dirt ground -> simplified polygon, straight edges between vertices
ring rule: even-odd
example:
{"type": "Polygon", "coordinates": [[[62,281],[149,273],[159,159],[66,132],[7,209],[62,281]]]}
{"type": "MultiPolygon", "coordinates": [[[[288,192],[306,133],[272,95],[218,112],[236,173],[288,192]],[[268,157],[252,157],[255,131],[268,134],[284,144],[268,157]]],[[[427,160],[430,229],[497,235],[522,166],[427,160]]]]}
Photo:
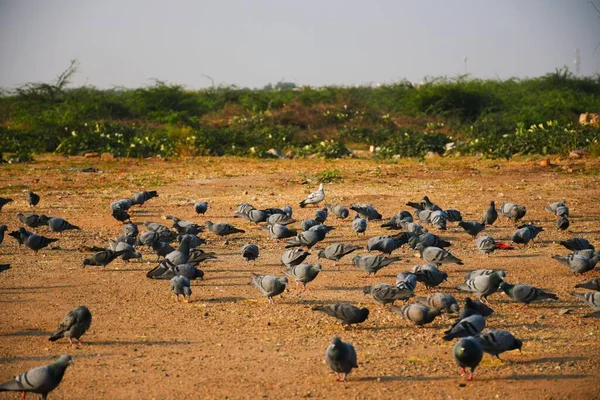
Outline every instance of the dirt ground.
{"type": "MultiPolygon", "coordinates": [[[[31,188],[43,197],[35,212],[64,218],[83,229],[57,235],[39,227],[38,232],[61,240],[36,254],[19,248],[10,236],[0,245],[0,264],[9,262],[13,268],[0,274],[0,381],[7,380],[28,368],[49,363],[60,353],[70,353],[76,360],[50,398],[90,399],[273,398],[478,398],[581,399],[600,398],[600,320],[581,317],[590,310],[569,295],[575,284],[600,275],[598,269],[578,278],[549,257],[569,252],[555,242],[580,235],[600,246],[600,183],[599,160],[560,161],[556,166],[541,168],[533,160],[509,161],[477,161],[473,159],[444,159],[387,163],[368,160],[260,160],[228,158],[197,158],[179,161],[145,160],[117,160],[113,162],[46,156],[31,164],[0,166],[0,196],[16,199],[0,212],[0,222],[13,230],[19,226],[15,213],[28,210],[25,193],[31,188]],[[440,339],[449,322],[440,319],[420,330],[361,294],[362,286],[381,282],[394,283],[396,274],[422,262],[406,246],[394,252],[403,260],[380,271],[374,279],[365,279],[347,257],[337,266],[324,259],[323,271],[302,295],[293,290],[271,306],[249,283],[251,272],[281,274],[280,259],[284,245],[271,240],[255,224],[232,217],[237,203],[248,202],[259,208],[293,205],[296,220],[312,217],[315,209],[300,209],[296,204],[318,186],[312,179],[316,173],[335,168],[343,180],[326,185],[327,202],[348,205],[353,202],[372,203],[386,218],[406,208],[405,201],[417,201],[425,194],[442,207],[461,209],[464,220],[479,220],[490,199],[527,205],[526,219],[546,227],[537,244],[484,257],[475,250],[473,240],[454,224],[439,236],[452,242],[451,252],[465,261],[464,266],[443,266],[450,279],[437,289],[465,298],[453,288],[462,281],[465,270],[496,267],[507,271],[507,282],[531,284],[555,292],[561,300],[535,304],[524,310],[499,293],[489,298],[496,313],[488,319],[487,328],[507,329],[524,342],[523,352],[504,353],[502,362],[485,355],[473,381],[464,384],[452,356],[453,343],[440,339]],[[105,271],[81,267],[85,246],[105,246],[109,239],[122,234],[122,226],[109,215],[109,202],[143,190],[158,190],[160,195],[134,211],[133,222],[158,221],[166,214],[200,222],[207,220],[231,222],[248,233],[231,237],[228,244],[208,233],[204,250],[217,252],[219,259],[202,265],[206,280],[193,282],[193,300],[190,304],[175,303],[167,281],[148,280],[144,274],[156,264],[151,249],[143,248],[144,262],[115,261],[105,271]],[[78,305],[87,305],[93,314],[92,328],[83,338],[86,346],[71,348],[66,340],[51,343],[46,339],[66,313],[78,305]],[[324,361],[325,348],[335,335],[355,345],[359,364],[346,383],[339,383],[324,361]],[[344,301],[371,308],[371,315],[364,324],[346,331],[332,318],[310,310],[313,305],[344,301]],[[570,231],[561,234],[553,228],[553,216],[544,210],[545,204],[566,198],[572,215],[570,231]],[[246,263],[238,252],[245,243],[257,243],[262,253],[256,265],[246,263]],[[196,217],[191,205],[200,198],[211,203],[206,217],[196,217]],[[74,169],[94,165],[103,173],[83,173],[74,169]]],[[[337,229],[321,244],[317,245],[308,261],[315,262],[317,250],[335,242],[366,244],[366,238],[388,232],[371,222],[365,237],[354,237],[349,221],[330,218],[327,222],[337,229]]],[[[497,239],[507,240],[515,229],[507,220],[501,220],[485,232],[497,239]]],[[[427,295],[424,286],[418,286],[417,295],[427,295]]],[[[17,398],[17,394],[1,394],[0,398],[17,398]]]]}

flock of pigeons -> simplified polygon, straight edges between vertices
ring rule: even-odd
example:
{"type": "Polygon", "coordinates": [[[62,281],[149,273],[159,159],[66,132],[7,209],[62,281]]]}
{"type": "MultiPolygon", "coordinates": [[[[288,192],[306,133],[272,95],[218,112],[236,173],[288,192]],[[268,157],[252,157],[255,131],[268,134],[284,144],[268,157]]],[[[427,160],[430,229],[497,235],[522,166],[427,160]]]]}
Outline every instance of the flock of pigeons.
{"type": "MultiPolygon", "coordinates": [[[[508,283],[505,271],[481,269],[468,272],[457,289],[477,298],[466,297],[462,309],[453,294],[430,291],[448,279],[448,274],[439,268],[444,264],[464,264],[447,249],[452,244],[431,232],[418,222],[445,231],[449,223],[455,223],[473,238],[477,249],[488,256],[496,250],[511,250],[515,247],[481,234],[502,215],[517,224],[526,214],[526,206],[505,202],[498,210],[492,200],[480,221],[463,221],[460,211],[453,209],[442,209],[426,196],[419,202],[408,202],[414,213],[403,210],[380,225],[399,234],[377,236],[367,239],[366,250],[380,254],[355,255],[351,262],[369,277],[375,276],[378,271],[400,259],[390,254],[404,244],[417,251],[426,263],[397,274],[395,285],[380,283],[363,287],[363,293],[370,296],[383,307],[390,304],[390,310],[419,328],[446,314],[459,314],[442,338],[447,341],[458,339],[453,349],[454,358],[464,373],[470,367],[469,381],[485,352],[497,357],[504,352],[522,348],[522,342],[506,330],[491,329],[484,332],[487,317],[494,313],[486,299],[497,292],[502,292],[525,308],[530,302],[559,299],[556,295],[531,285],[508,283]],[[416,298],[409,304],[419,281],[431,292],[429,296],[416,298]],[[401,299],[405,304],[397,308],[393,303],[401,299]]],[[[204,273],[199,267],[201,263],[218,256],[198,248],[207,241],[199,236],[206,228],[215,236],[225,237],[246,232],[230,224],[207,221],[201,224],[171,216],[164,217],[172,222],[171,228],[156,222],[144,222],[146,230],[140,234],[137,224],[131,222],[130,209],[158,196],[157,191],[145,191],[110,204],[112,217],[123,223],[123,234],[109,242],[109,248],[92,248],[95,253],[83,260],[82,265],[105,267],[118,258],[126,261],[143,257],[136,247],[148,247],[156,254],[158,266],[147,272],[147,278],[170,280],[170,289],[176,300],[190,301],[192,294],[190,280],[203,279],[204,273]]],[[[356,214],[350,225],[357,235],[364,234],[372,221],[382,220],[382,215],[370,204],[317,206],[325,200],[325,191],[322,185],[298,205],[302,208],[312,205],[317,208],[314,218],[301,221],[301,232],[288,227],[296,221],[291,207],[258,209],[247,203],[237,205],[235,216],[257,224],[272,239],[285,242],[285,250],[281,257],[284,275],[252,275],[250,283],[273,305],[274,298],[286,290],[292,278],[304,291],[322,270],[322,265],[305,263],[311,249],[336,228],[325,224],[328,218],[348,219],[351,209],[356,214]]],[[[0,391],[38,392],[43,399],[58,386],[72,358],[65,353],[53,364],[32,369],[1,385],[0,391]]],[[[7,234],[36,253],[59,239],[46,237],[26,229],[46,226],[54,233],[81,229],[61,218],[31,213],[18,213],[17,218],[24,225],[7,234]]],[[[559,243],[573,253],[553,258],[577,275],[593,270],[600,258],[600,254],[585,238],[573,238],[559,243]]],[[[49,340],[54,341],[66,337],[73,346],[73,340],[79,342],[92,323],[92,314],[87,307],[81,305],[67,314],[49,340]]],[[[356,352],[353,346],[336,337],[327,348],[325,360],[341,381],[358,365],[356,352]]],[[[312,310],[324,313],[339,320],[344,328],[364,322],[369,317],[369,309],[356,307],[348,302],[314,306],[312,310]]],[[[572,292],[573,296],[588,304],[594,312],[586,316],[600,318],[600,277],[575,286],[591,291],[586,293],[572,292]]],[[[334,243],[320,250],[317,257],[335,262],[364,247],[342,243],[334,243]]],[[[518,227],[510,239],[516,245],[528,245],[544,228],[529,224],[518,227]]],[[[556,229],[565,230],[569,225],[569,209],[564,200],[550,205],[545,209],[556,216],[556,229]]],[[[241,247],[241,256],[247,261],[256,261],[260,254],[259,247],[253,243],[241,247]]],[[[194,211],[199,215],[206,213],[209,205],[205,202],[194,203],[194,211]]],[[[41,197],[30,191],[28,199],[33,208],[39,203],[41,197]]],[[[0,245],[8,226],[0,224],[0,245]]],[[[0,197],[0,209],[13,200],[0,197]]],[[[10,265],[2,265],[0,272],[9,269],[10,265]]]]}

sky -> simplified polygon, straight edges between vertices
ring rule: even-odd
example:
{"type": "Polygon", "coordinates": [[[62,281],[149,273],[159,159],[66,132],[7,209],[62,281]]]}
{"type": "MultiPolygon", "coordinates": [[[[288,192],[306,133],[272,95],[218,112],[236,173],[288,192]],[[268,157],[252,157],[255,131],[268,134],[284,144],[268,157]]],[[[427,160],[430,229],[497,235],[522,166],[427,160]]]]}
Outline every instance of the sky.
{"type": "MultiPolygon", "coordinates": [[[[79,68],[72,80],[72,86],[90,85],[102,88],[148,86],[156,79],[196,89],[210,87],[212,79],[217,84],[254,88],[281,81],[311,86],[385,84],[406,79],[417,83],[429,76],[456,76],[466,72],[477,78],[537,77],[567,65],[574,72],[575,47],[579,49],[581,75],[600,74],[600,48],[593,52],[600,41],[600,16],[587,0],[377,0],[365,1],[343,0],[219,0],[209,1],[95,0],[0,0],[0,87],[13,88],[28,82],[51,81],[69,66],[70,60],[79,60],[79,68]]],[[[600,0],[594,0],[599,9],[600,0]]]]}

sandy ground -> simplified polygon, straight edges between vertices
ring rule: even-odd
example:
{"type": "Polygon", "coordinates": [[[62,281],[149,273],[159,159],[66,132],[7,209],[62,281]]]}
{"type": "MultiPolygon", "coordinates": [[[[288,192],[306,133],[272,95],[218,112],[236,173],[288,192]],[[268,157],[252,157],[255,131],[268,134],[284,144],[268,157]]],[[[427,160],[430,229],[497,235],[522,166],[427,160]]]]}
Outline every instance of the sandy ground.
{"type": "MultiPolygon", "coordinates": [[[[34,164],[0,166],[0,195],[16,199],[0,212],[0,222],[15,230],[19,226],[15,213],[27,210],[26,191],[33,188],[43,199],[34,211],[64,218],[84,229],[59,235],[42,228],[37,231],[61,240],[36,254],[22,249],[8,236],[0,246],[0,263],[10,263],[13,268],[0,274],[0,380],[4,381],[29,368],[48,363],[61,353],[71,353],[76,360],[51,398],[171,399],[192,398],[508,398],[581,399],[600,398],[600,320],[581,317],[590,310],[569,295],[575,284],[600,275],[598,270],[577,278],[549,256],[569,253],[555,241],[580,235],[600,246],[600,188],[598,160],[577,161],[543,169],[531,161],[429,160],[423,163],[404,161],[396,164],[362,160],[319,161],[311,160],[285,160],[265,161],[229,158],[201,158],[178,161],[117,160],[111,163],[76,158],[44,157],[34,164]],[[380,271],[375,279],[367,279],[346,258],[337,267],[325,259],[322,272],[303,294],[292,290],[271,307],[249,283],[251,272],[281,274],[280,259],[284,245],[271,240],[252,223],[232,218],[236,204],[247,201],[259,208],[293,205],[297,220],[312,217],[314,209],[299,209],[296,204],[318,185],[310,179],[319,172],[338,168],[342,181],[326,185],[327,200],[332,203],[366,202],[375,205],[386,218],[405,208],[405,201],[418,201],[425,193],[443,207],[460,209],[466,220],[479,219],[489,201],[522,203],[528,207],[526,219],[546,227],[537,244],[513,251],[499,252],[488,258],[478,254],[470,237],[454,224],[439,235],[453,243],[451,251],[466,264],[446,266],[450,279],[438,289],[465,298],[454,289],[468,269],[503,268],[510,282],[531,284],[557,293],[561,301],[538,303],[524,310],[498,293],[489,298],[496,313],[488,319],[488,327],[508,330],[524,341],[523,353],[505,353],[501,362],[485,354],[474,381],[464,384],[452,356],[452,344],[440,339],[449,322],[440,319],[420,330],[361,294],[362,286],[380,282],[395,283],[395,275],[421,262],[405,247],[394,252],[403,260],[380,271]],[[85,246],[103,246],[123,229],[109,214],[108,203],[145,189],[157,189],[161,195],[133,213],[134,222],[159,221],[167,213],[196,221],[228,221],[248,231],[230,238],[228,245],[208,233],[204,250],[217,252],[218,260],[202,265],[206,280],[193,282],[193,300],[190,304],[176,303],[169,290],[169,282],[146,279],[145,272],[155,265],[151,249],[143,249],[144,263],[115,261],[104,271],[81,267],[85,246]],[[94,315],[91,329],[83,338],[87,345],[72,349],[66,340],[52,343],[46,339],[69,309],[86,304],[94,315]],[[335,335],[354,344],[360,364],[345,383],[338,383],[324,361],[325,348],[335,335]],[[369,320],[354,329],[344,331],[334,319],[310,310],[311,306],[345,300],[371,309],[369,320]],[[543,206],[566,197],[571,210],[571,229],[562,235],[553,229],[553,216],[543,206]],[[238,250],[246,243],[257,243],[262,255],[256,265],[243,261],[238,250]],[[211,204],[206,217],[196,217],[190,205],[202,198],[211,204]],[[104,173],[83,173],[72,169],[92,164],[104,173]]],[[[318,249],[335,242],[366,244],[366,238],[385,233],[378,223],[370,223],[366,237],[355,238],[348,220],[329,219],[336,230],[313,250],[309,262],[315,262],[318,249]]],[[[485,232],[497,239],[508,239],[516,228],[504,219],[485,232]]],[[[424,286],[418,286],[417,295],[427,295],[424,286]]],[[[1,394],[0,398],[17,398],[16,394],[1,394]]]]}

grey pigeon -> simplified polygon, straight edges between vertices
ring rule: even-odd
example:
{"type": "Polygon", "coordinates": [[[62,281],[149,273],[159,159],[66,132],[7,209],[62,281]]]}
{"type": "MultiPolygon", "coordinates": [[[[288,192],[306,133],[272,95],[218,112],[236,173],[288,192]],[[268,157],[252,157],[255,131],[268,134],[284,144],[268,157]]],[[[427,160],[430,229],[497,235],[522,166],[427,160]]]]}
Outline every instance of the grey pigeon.
{"type": "Polygon", "coordinates": [[[563,200],[556,202],[554,202],[545,207],[545,210],[552,213],[555,213],[558,208],[566,205],[566,202],[563,198],[563,200]]]}
{"type": "Polygon", "coordinates": [[[505,280],[496,272],[494,272],[489,275],[482,275],[469,279],[455,288],[459,290],[474,293],[481,300],[487,303],[487,297],[492,294],[496,293],[499,289],[500,284],[505,280]]]}
{"type": "Polygon", "coordinates": [[[198,202],[194,204],[194,211],[195,211],[197,215],[204,214],[207,212],[208,208],[208,203],[206,202],[198,202]]]}
{"type": "Polygon", "coordinates": [[[506,272],[503,270],[481,269],[477,269],[479,270],[475,270],[467,272],[464,278],[465,282],[471,279],[481,276],[488,276],[494,273],[498,274],[498,275],[504,279],[506,276],[506,272]]]}
{"type": "Polygon", "coordinates": [[[168,215],[164,217],[173,221],[172,227],[180,234],[188,234],[195,235],[203,231],[203,227],[200,225],[191,221],[182,220],[174,216],[168,215]]]}
{"type": "Polygon", "coordinates": [[[455,324],[452,328],[444,332],[443,340],[447,341],[451,340],[455,338],[462,338],[470,336],[476,336],[480,334],[483,330],[485,328],[486,322],[485,318],[479,314],[474,314],[462,319],[455,324]]]}
{"type": "Polygon", "coordinates": [[[127,261],[131,259],[141,259],[142,257],[141,253],[136,251],[134,247],[128,243],[122,242],[116,242],[110,241],[109,244],[110,244],[109,249],[115,251],[123,251],[123,253],[120,257],[122,260],[127,261]]]}
{"type": "Polygon", "coordinates": [[[424,228],[424,227],[417,223],[411,222],[401,221],[400,224],[405,231],[412,233],[416,233],[420,235],[426,233],[427,233],[427,229],[424,228]]]}
{"type": "Polygon", "coordinates": [[[365,295],[369,294],[379,303],[383,306],[390,303],[393,305],[396,300],[407,300],[414,295],[412,291],[407,289],[401,289],[395,286],[390,285],[385,283],[381,283],[371,286],[367,286],[363,287],[363,294],[365,295]]]}
{"type": "Polygon", "coordinates": [[[144,192],[137,193],[133,195],[132,194],[131,201],[133,205],[142,205],[147,201],[153,198],[158,197],[158,195],[157,191],[142,191],[144,192]]]}
{"type": "Polygon", "coordinates": [[[181,275],[185,277],[190,280],[199,279],[203,279],[204,275],[203,271],[199,269],[193,264],[188,263],[186,264],[175,265],[162,262],[158,266],[151,270],[147,272],[146,277],[153,279],[161,279],[159,280],[169,279],[169,280],[176,276],[181,275]]]}
{"type": "Polygon", "coordinates": [[[493,314],[494,310],[487,305],[479,301],[466,297],[464,301],[464,305],[458,317],[457,322],[467,317],[475,314],[479,314],[483,316],[483,317],[487,317],[493,314]]]}
{"type": "Polygon", "coordinates": [[[203,250],[197,249],[191,249],[189,254],[189,258],[187,263],[196,265],[209,259],[216,259],[216,253],[212,252],[204,252],[203,250]]]}
{"type": "Polygon", "coordinates": [[[596,277],[584,283],[578,284],[575,285],[576,288],[583,288],[591,290],[600,291],[600,277],[596,277]]]}
{"type": "Polygon", "coordinates": [[[498,242],[489,236],[480,236],[475,239],[476,246],[481,253],[488,255],[499,249],[506,250],[511,250],[515,248],[502,242],[498,242]]]}
{"type": "Polygon", "coordinates": [[[581,250],[591,249],[594,250],[594,246],[590,244],[590,242],[586,239],[577,237],[564,241],[560,241],[559,244],[572,251],[581,250]]]}
{"type": "Polygon", "coordinates": [[[269,233],[270,238],[273,239],[279,240],[288,238],[293,237],[298,235],[297,231],[288,229],[286,226],[278,224],[271,225],[267,225],[266,227],[261,227],[260,229],[269,233]]]}
{"type": "Polygon", "coordinates": [[[296,220],[286,214],[275,213],[277,214],[275,214],[270,215],[267,219],[267,223],[270,225],[280,224],[281,225],[288,225],[296,222],[296,220]]]}
{"type": "Polygon", "coordinates": [[[201,245],[206,244],[206,240],[205,240],[201,238],[196,235],[190,234],[186,234],[182,235],[178,235],[176,239],[180,244],[183,239],[183,238],[188,237],[190,241],[190,246],[191,248],[195,248],[201,245]]]}
{"type": "Polygon", "coordinates": [[[485,229],[485,225],[475,221],[462,221],[458,223],[459,224],[457,225],[464,229],[463,230],[475,239],[477,235],[478,234],[485,229]]]}
{"type": "Polygon", "coordinates": [[[255,261],[259,256],[259,248],[257,245],[253,244],[248,244],[244,246],[243,246],[241,250],[241,254],[245,261],[255,261]]]}
{"type": "Polygon", "coordinates": [[[105,268],[106,266],[118,257],[125,253],[125,251],[104,250],[94,254],[90,257],[83,260],[83,266],[89,265],[90,266],[101,266],[105,268]]]}
{"type": "Polygon", "coordinates": [[[441,248],[431,246],[425,247],[420,243],[415,247],[420,253],[421,257],[428,263],[434,264],[438,266],[444,264],[454,264],[463,265],[463,262],[458,258],[453,255],[449,252],[441,248]]]}
{"type": "Polygon", "coordinates": [[[350,343],[343,342],[340,338],[335,337],[331,342],[327,349],[325,356],[325,360],[332,370],[338,375],[336,380],[340,382],[344,382],[347,376],[353,368],[358,368],[356,351],[350,343]]]}
{"type": "Polygon", "coordinates": [[[14,238],[18,241],[19,245],[24,245],[28,237],[33,234],[33,233],[21,227],[16,231],[13,231],[7,234],[10,236],[14,238]]]}
{"type": "Polygon", "coordinates": [[[184,303],[190,300],[192,293],[189,279],[182,275],[176,275],[171,279],[170,284],[171,289],[172,293],[176,296],[176,301],[179,302],[179,296],[182,295],[184,303]]]}
{"type": "Polygon", "coordinates": [[[306,286],[309,282],[313,281],[322,270],[321,264],[300,264],[295,266],[289,267],[284,271],[286,275],[294,278],[296,282],[297,287],[301,283],[303,290],[306,290],[306,286]]]}
{"type": "Polygon", "coordinates": [[[131,245],[136,245],[137,239],[131,236],[123,235],[116,238],[115,238],[114,242],[117,243],[123,242],[131,245]]]}
{"type": "Polygon", "coordinates": [[[131,200],[132,199],[123,199],[115,201],[109,205],[112,211],[118,210],[125,211],[129,210],[132,206],[133,204],[131,200]]]}
{"type": "Polygon", "coordinates": [[[446,209],[445,211],[447,219],[447,222],[458,222],[462,221],[462,215],[460,211],[456,209],[446,209]]]}
{"type": "Polygon", "coordinates": [[[236,213],[242,214],[246,214],[251,210],[256,208],[251,205],[252,204],[247,203],[241,203],[236,206],[236,213]]]}
{"type": "Polygon", "coordinates": [[[262,210],[252,209],[245,213],[236,213],[235,217],[238,217],[246,219],[257,224],[266,221],[270,214],[262,210]]]}
{"type": "Polygon", "coordinates": [[[582,274],[589,271],[593,270],[598,262],[600,261],[600,255],[596,254],[594,257],[590,258],[583,255],[577,254],[571,254],[564,256],[555,255],[551,257],[561,264],[567,267],[575,274],[582,274]]]}
{"type": "Polygon", "coordinates": [[[362,308],[362,309],[348,303],[334,303],[334,304],[323,306],[316,306],[312,307],[312,310],[322,312],[335,318],[341,321],[342,326],[362,323],[369,317],[369,308],[362,308]]]}
{"type": "Polygon", "coordinates": [[[403,235],[396,237],[378,237],[378,239],[371,241],[370,239],[367,245],[367,249],[370,253],[370,251],[379,251],[384,254],[389,255],[395,250],[399,248],[406,243],[406,237],[403,235]]]}
{"type": "Polygon", "coordinates": [[[369,221],[374,220],[381,220],[382,216],[372,205],[368,204],[359,203],[351,204],[350,209],[361,215],[369,221]]]}
{"type": "Polygon", "coordinates": [[[9,391],[22,392],[21,398],[25,400],[25,392],[40,394],[42,400],[46,400],[48,394],[58,387],[62,380],[67,367],[72,364],[72,357],[67,354],[63,354],[52,364],[34,368],[17,376],[13,380],[0,384],[0,392],[9,391]]]}
{"type": "Polygon", "coordinates": [[[434,211],[441,210],[441,208],[437,205],[431,202],[428,196],[424,196],[421,202],[417,203],[413,202],[407,202],[406,205],[410,206],[416,209],[417,210],[425,210],[434,211]]]}
{"type": "Polygon", "coordinates": [[[560,231],[564,231],[568,229],[570,225],[570,222],[568,218],[564,217],[560,217],[556,219],[555,224],[556,228],[560,231]]]}
{"type": "Polygon", "coordinates": [[[424,283],[427,289],[438,286],[444,281],[448,279],[448,274],[445,272],[439,270],[435,265],[431,264],[426,264],[413,267],[410,272],[416,275],[418,281],[424,283]]]}
{"type": "Polygon", "coordinates": [[[321,202],[325,199],[325,193],[323,185],[323,183],[321,183],[318,190],[309,194],[306,199],[299,203],[299,204],[301,208],[305,208],[307,205],[312,204],[316,205],[321,202]]]}
{"type": "Polygon", "coordinates": [[[130,222],[130,223],[123,225],[123,227],[124,235],[136,238],[138,236],[139,232],[137,225],[134,224],[130,222]]]}
{"type": "Polygon", "coordinates": [[[326,233],[321,230],[314,231],[308,230],[310,231],[304,231],[302,232],[294,238],[286,242],[286,248],[305,246],[309,249],[319,242],[325,239],[326,233]]]}
{"type": "Polygon", "coordinates": [[[317,221],[313,219],[306,219],[308,220],[303,220],[301,223],[301,227],[302,231],[308,231],[308,230],[313,227],[321,224],[317,221]]]}
{"type": "Polygon", "coordinates": [[[353,263],[359,268],[366,272],[368,276],[372,274],[375,275],[379,270],[388,265],[401,259],[400,257],[386,257],[379,255],[369,255],[361,256],[357,255],[353,257],[353,263]]]}
{"type": "Polygon", "coordinates": [[[49,217],[42,215],[35,214],[31,213],[17,213],[17,218],[26,226],[34,228],[43,226],[48,224],[49,217]]]}
{"type": "Polygon", "coordinates": [[[328,214],[328,210],[327,208],[323,208],[323,209],[315,211],[315,217],[314,219],[318,222],[322,224],[323,223],[327,220],[328,214]]]}
{"type": "Polygon", "coordinates": [[[213,223],[210,221],[206,221],[206,225],[209,229],[213,233],[218,236],[225,236],[238,233],[245,233],[245,231],[237,228],[229,224],[225,223],[213,223]]]}
{"type": "Polygon", "coordinates": [[[422,326],[426,324],[431,323],[440,313],[440,309],[431,308],[425,305],[414,303],[415,304],[410,304],[399,307],[395,307],[393,306],[389,309],[402,317],[406,320],[412,323],[417,326],[422,326]]]}
{"type": "Polygon", "coordinates": [[[345,207],[340,205],[331,205],[327,204],[326,206],[330,213],[331,212],[336,218],[340,219],[344,219],[348,218],[349,214],[349,210],[345,207]]]}
{"type": "Polygon", "coordinates": [[[61,218],[55,217],[53,217],[48,219],[48,224],[50,231],[55,232],[62,232],[68,230],[79,230],[81,229],[77,226],[73,225],[67,221],[61,218]]]}
{"type": "Polygon", "coordinates": [[[587,316],[592,316],[600,319],[600,292],[594,292],[582,293],[572,292],[571,295],[582,301],[591,307],[594,312],[595,313],[586,315],[587,316]]]}
{"type": "Polygon", "coordinates": [[[151,243],[151,245],[157,256],[157,262],[161,257],[165,257],[169,254],[175,251],[175,249],[169,244],[164,242],[158,241],[151,243]]]}
{"type": "Polygon", "coordinates": [[[352,228],[357,235],[366,231],[367,227],[367,220],[360,217],[357,213],[352,223],[352,228]]]}
{"type": "Polygon", "coordinates": [[[483,225],[493,225],[496,221],[498,217],[498,213],[495,207],[495,202],[490,200],[489,207],[483,214],[483,217],[481,221],[482,226],[483,225]]]}
{"type": "Polygon", "coordinates": [[[360,246],[353,245],[349,244],[338,243],[327,246],[324,250],[320,250],[318,254],[318,259],[323,258],[335,261],[336,263],[343,257],[361,248],[360,246]]]}
{"type": "Polygon", "coordinates": [[[523,284],[510,284],[506,282],[502,282],[499,288],[513,300],[517,302],[524,303],[526,307],[528,304],[534,301],[543,300],[547,299],[558,300],[558,298],[555,294],[547,292],[543,290],[529,285],[523,284]]]}
{"type": "Polygon", "coordinates": [[[73,345],[73,339],[77,340],[78,343],[82,343],[80,339],[87,331],[91,325],[92,319],[91,313],[87,307],[83,306],[79,306],[68,313],[62,320],[57,329],[48,340],[53,342],[62,338],[65,337],[69,340],[70,344],[73,345]]]}
{"type": "Polygon", "coordinates": [[[40,196],[35,193],[31,191],[28,194],[28,202],[31,207],[32,207],[36,206],[39,202],[40,200],[40,196]]]}
{"type": "MultiPolygon", "coordinates": [[[[24,245],[28,248],[32,249],[36,254],[40,250],[46,247],[52,243],[59,240],[54,238],[49,238],[39,235],[33,233],[27,237],[25,241],[24,240],[24,245]]],[[[22,227],[18,230],[25,230],[22,227]]]]}
{"type": "Polygon", "coordinates": [[[0,211],[1,211],[3,207],[7,204],[8,204],[13,201],[13,199],[0,197],[0,211]]]}
{"type": "Polygon", "coordinates": [[[416,302],[438,310],[442,313],[458,313],[460,309],[459,305],[455,297],[447,293],[437,292],[433,293],[426,297],[420,297],[415,299],[416,302]]]}
{"type": "Polygon", "coordinates": [[[404,210],[399,213],[395,215],[381,225],[381,227],[392,229],[396,230],[403,229],[402,222],[407,223],[413,222],[413,217],[411,213],[404,210]]]}
{"type": "Polygon", "coordinates": [[[555,214],[557,218],[568,218],[569,214],[569,208],[565,205],[563,205],[556,208],[555,214]]]}
{"type": "MultiPolygon", "coordinates": [[[[411,236],[408,240],[408,243],[411,248],[415,249],[420,242],[424,247],[437,247],[441,248],[450,247],[451,243],[442,239],[436,235],[428,232],[426,232],[415,236],[411,236]]],[[[406,233],[409,235],[416,235],[414,234],[406,233]]]]}
{"type": "Polygon", "coordinates": [[[522,227],[515,232],[514,232],[511,239],[514,243],[527,245],[530,241],[534,241],[537,235],[544,230],[542,227],[539,227],[532,225],[522,227]]]}
{"type": "Polygon", "coordinates": [[[170,264],[175,265],[185,264],[188,263],[190,255],[190,239],[186,237],[181,242],[177,250],[174,251],[167,254],[164,261],[170,264]]]}
{"type": "Polygon", "coordinates": [[[483,351],[494,356],[499,359],[500,359],[499,355],[505,352],[518,349],[520,352],[522,347],[522,341],[515,338],[509,331],[492,329],[485,332],[477,337],[483,349],[483,351]]]}
{"type": "Polygon", "coordinates": [[[516,223],[516,222],[520,220],[525,216],[526,212],[526,207],[524,206],[511,203],[503,203],[500,208],[500,212],[502,215],[516,223]]]}
{"type": "Polygon", "coordinates": [[[416,214],[418,219],[422,222],[427,223],[431,223],[431,215],[433,212],[432,210],[428,210],[424,209],[425,210],[418,210],[416,214]]]}
{"type": "Polygon", "coordinates": [[[470,368],[470,373],[467,378],[468,381],[472,381],[473,377],[474,371],[481,361],[483,357],[483,348],[479,341],[473,337],[464,337],[456,343],[453,349],[453,355],[457,363],[461,368],[461,374],[463,375],[466,373],[465,368],[470,368]]]}
{"type": "Polygon", "coordinates": [[[204,272],[196,267],[194,264],[188,264],[183,264],[175,266],[173,270],[176,275],[180,275],[185,277],[191,280],[200,279],[202,280],[204,276],[204,272]]]}
{"type": "Polygon", "coordinates": [[[272,275],[262,275],[252,274],[252,280],[250,284],[256,287],[264,296],[268,298],[270,304],[274,304],[273,297],[282,294],[285,290],[288,283],[288,277],[280,277],[272,275]]]}
{"type": "Polygon", "coordinates": [[[297,249],[292,249],[284,252],[281,259],[282,264],[288,267],[301,264],[310,254],[302,249],[295,248],[297,249]]]}
{"type": "Polygon", "coordinates": [[[429,218],[432,225],[438,229],[442,230],[446,230],[447,229],[447,225],[448,217],[445,211],[437,210],[439,211],[434,211],[431,213],[429,218]]]}
{"type": "Polygon", "coordinates": [[[402,289],[406,289],[414,292],[418,283],[417,277],[414,273],[410,272],[402,272],[396,275],[396,287],[402,289]]]}

